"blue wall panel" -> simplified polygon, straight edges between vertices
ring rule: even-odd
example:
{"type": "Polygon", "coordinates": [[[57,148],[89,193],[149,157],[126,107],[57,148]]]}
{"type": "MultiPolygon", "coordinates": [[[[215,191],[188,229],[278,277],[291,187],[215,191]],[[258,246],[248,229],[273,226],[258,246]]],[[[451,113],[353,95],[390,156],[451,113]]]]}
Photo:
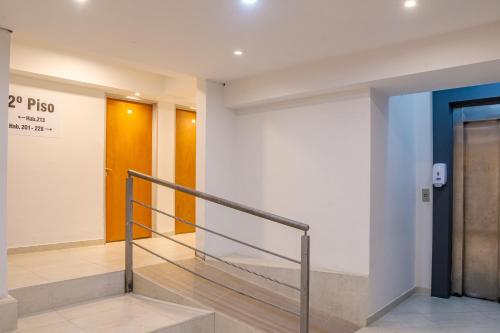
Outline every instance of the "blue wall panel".
{"type": "Polygon", "coordinates": [[[432,296],[446,298],[450,297],[451,283],[452,236],[452,228],[453,190],[452,186],[453,172],[453,107],[481,104],[500,97],[500,83],[439,91],[433,92],[433,157],[434,163],[446,163],[448,167],[448,182],[446,186],[433,189],[433,244],[432,267],[432,296]]]}

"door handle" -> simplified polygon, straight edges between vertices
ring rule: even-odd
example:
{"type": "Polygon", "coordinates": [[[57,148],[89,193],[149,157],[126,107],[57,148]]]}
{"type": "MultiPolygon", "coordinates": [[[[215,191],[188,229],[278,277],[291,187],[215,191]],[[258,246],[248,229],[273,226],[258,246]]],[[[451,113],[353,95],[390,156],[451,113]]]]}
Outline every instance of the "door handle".
{"type": "Polygon", "coordinates": [[[112,172],[112,169],[110,168],[105,168],[106,173],[112,172]]]}

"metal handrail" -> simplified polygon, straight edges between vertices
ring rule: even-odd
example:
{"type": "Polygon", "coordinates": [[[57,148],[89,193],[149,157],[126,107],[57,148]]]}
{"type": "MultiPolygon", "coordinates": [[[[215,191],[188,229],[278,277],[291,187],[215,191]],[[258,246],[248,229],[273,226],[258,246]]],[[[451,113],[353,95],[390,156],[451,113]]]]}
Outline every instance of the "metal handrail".
{"type": "Polygon", "coordinates": [[[300,288],[297,287],[272,278],[262,274],[253,271],[241,266],[222,259],[216,256],[204,251],[184,243],[158,232],[147,226],[137,222],[132,221],[133,224],[141,228],[149,231],[158,236],[169,240],[179,245],[183,246],[215,260],[238,269],[242,270],[246,272],[275,283],[280,284],[296,291],[300,291],[300,288]]]}
{"type": "Polygon", "coordinates": [[[246,213],[285,225],[297,229],[304,231],[309,231],[309,225],[296,221],[273,214],[254,208],[202,192],[185,187],[174,183],[159,179],[153,177],[145,174],[130,170],[128,173],[129,177],[134,177],[149,181],[153,183],[167,187],[208,201],[246,213]]]}
{"type": "Polygon", "coordinates": [[[252,244],[242,241],[238,240],[234,238],[209,229],[191,222],[168,213],[136,200],[132,200],[134,203],[158,213],[171,218],[179,222],[215,235],[246,246],[254,249],[280,258],[297,264],[302,264],[299,260],[294,259],[272,251],[267,250],[252,244]]]}
{"type": "Polygon", "coordinates": [[[133,245],[199,277],[253,299],[300,317],[300,333],[309,333],[309,296],[310,262],[310,236],[306,233],[309,229],[308,225],[225,199],[150,176],[130,169],[126,181],[126,205],[125,282],[125,292],[131,292],[133,288],[133,245]],[[140,179],[181,192],[239,211],[303,231],[301,238],[301,257],[300,261],[278,254],[238,240],[182,219],[135,200],[133,196],[133,182],[134,178],[140,179]],[[135,203],[151,210],[168,216],[182,223],[194,226],[213,234],[296,263],[300,264],[300,288],[295,287],[239,266],[161,234],[148,227],[133,220],[133,209],[135,203]],[[296,290],[300,291],[300,312],[296,313],[292,311],[232,288],[206,277],[156,253],[133,241],[133,225],[144,228],[156,234],[229,265],[296,290]]]}
{"type": "Polygon", "coordinates": [[[132,244],[155,256],[168,262],[173,265],[201,278],[217,285],[224,288],[245,296],[257,301],[261,302],[296,316],[300,316],[300,313],[293,311],[287,309],[281,306],[271,303],[250,295],[244,293],[237,289],[228,286],[222,283],[218,282],[192,270],[183,266],[179,264],[174,261],[154,252],[147,248],[133,241],[132,244]]]}

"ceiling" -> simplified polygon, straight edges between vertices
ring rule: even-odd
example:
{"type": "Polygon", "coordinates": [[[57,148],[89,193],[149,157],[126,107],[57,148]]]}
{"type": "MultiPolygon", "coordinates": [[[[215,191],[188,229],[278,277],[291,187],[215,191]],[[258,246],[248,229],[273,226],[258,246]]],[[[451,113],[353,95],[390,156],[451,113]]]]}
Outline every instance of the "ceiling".
{"type": "Polygon", "coordinates": [[[0,25],[14,30],[14,39],[77,52],[98,55],[164,74],[181,73],[221,81],[227,81],[350,53],[466,28],[500,20],[500,0],[420,0],[416,9],[404,9],[403,0],[260,0],[254,5],[245,5],[239,0],[86,0],[85,4],[74,0],[0,0],[0,25]],[[244,55],[240,57],[232,55],[235,49],[243,49],[244,55]]]}

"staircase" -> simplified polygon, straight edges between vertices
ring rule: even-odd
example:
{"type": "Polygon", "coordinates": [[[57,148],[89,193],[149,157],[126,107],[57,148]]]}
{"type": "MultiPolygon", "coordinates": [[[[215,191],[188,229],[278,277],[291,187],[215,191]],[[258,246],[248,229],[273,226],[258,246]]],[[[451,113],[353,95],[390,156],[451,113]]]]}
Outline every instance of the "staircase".
{"type": "Polygon", "coordinates": [[[139,293],[177,303],[204,308],[215,312],[215,332],[285,332],[300,333],[355,332],[358,327],[317,309],[310,311],[310,246],[309,225],[234,202],[229,200],[163,180],[129,169],[126,181],[126,194],[125,291],[139,293]],[[134,199],[134,180],[147,182],[195,197],[196,199],[260,218],[298,231],[300,235],[300,259],[294,258],[258,246],[194,223],[134,199]],[[298,285],[286,283],[223,259],[202,249],[196,248],[160,233],[134,219],[133,210],[137,206],[168,217],[178,222],[261,252],[299,266],[300,276],[298,285]],[[148,231],[155,235],[193,250],[205,258],[272,282],[297,294],[297,300],[293,300],[239,278],[197,259],[177,262],[143,246],[133,239],[134,228],[140,228],[148,231]],[[167,262],[151,267],[134,269],[133,260],[133,252],[135,247],[167,262]]]}
{"type": "MultiPolygon", "coordinates": [[[[222,283],[226,286],[239,290],[243,293],[252,295],[283,308],[282,310],[247,297],[247,296],[227,289],[183,270],[172,264],[162,264],[143,267],[134,271],[134,291],[140,294],[168,301],[205,309],[215,312],[215,332],[258,332],[291,333],[300,332],[300,318],[285,311],[295,312],[299,307],[299,302],[285,297],[244,280],[214,267],[199,259],[191,259],[178,262],[178,263],[201,275],[222,283]]],[[[355,332],[360,328],[348,322],[315,309],[311,309],[309,327],[310,333],[346,333],[355,332]]]]}
{"type": "Polygon", "coordinates": [[[308,225],[146,175],[130,170],[126,182],[126,219],[125,270],[12,289],[10,293],[18,300],[20,332],[119,332],[224,333],[228,332],[243,333],[271,332],[276,333],[349,333],[356,331],[360,328],[320,309],[311,309],[309,302],[310,274],[310,240],[308,225]],[[295,229],[300,233],[300,258],[294,258],[268,250],[185,220],[134,199],[133,188],[135,178],[190,195],[203,200],[295,229]],[[154,230],[133,219],[133,206],[140,206],[211,234],[281,259],[299,267],[300,277],[295,283],[284,282],[222,258],[154,230]],[[144,228],[159,237],[196,252],[208,260],[195,259],[177,260],[161,253],[162,248],[148,246],[132,237],[134,228],[144,228]],[[160,264],[138,267],[133,262],[138,254],[160,258],[160,264]],[[239,276],[240,272],[253,275],[252,282],[239,276]],[[287,289],[289,293],[276,293],[276,286],[287,289]],[[34,330],[28,326],[38,322],[42,324],[34,330]],[[220,269],[230,267],[229,271],[220,269]],[[134,254],[134,249],[140,252],[134,254]]]}

